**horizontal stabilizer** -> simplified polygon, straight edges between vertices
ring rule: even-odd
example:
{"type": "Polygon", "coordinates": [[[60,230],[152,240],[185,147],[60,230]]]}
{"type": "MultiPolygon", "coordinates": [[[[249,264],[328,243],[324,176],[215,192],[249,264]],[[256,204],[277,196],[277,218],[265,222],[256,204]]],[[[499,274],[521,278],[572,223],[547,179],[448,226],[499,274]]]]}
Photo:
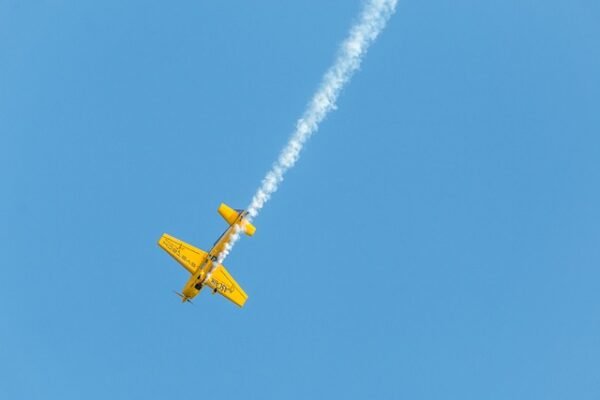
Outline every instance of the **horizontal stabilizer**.
{"type": "Polygon", "coordinates": [[[228,272],[223,265],[218,265],[210,274],[205,283],[215,291],[222,295],[240,307],[242,307],[246,301],[248,297],[247,295],[228,272]]]}
{"type": "Polygon", "coordinates": [[[242,225],[245,233],[249,236],[253,236],[256,230],[256,228],[248,221],[243,218],[239,219],[240,214],[244,213],[244,210],[237,210],[230,207],[222,202],[218,209],[219,214],[231,225],[237,222],[242,225]]]}
{"type": "Polygon", "coordinates": [[[192,274],[196,271],[201,264],[206,260],[207,253],[202,250],[195,247],[167,234],[163,234],[163,236],[159,239],[158,244],[186,269],[192,274]]]}

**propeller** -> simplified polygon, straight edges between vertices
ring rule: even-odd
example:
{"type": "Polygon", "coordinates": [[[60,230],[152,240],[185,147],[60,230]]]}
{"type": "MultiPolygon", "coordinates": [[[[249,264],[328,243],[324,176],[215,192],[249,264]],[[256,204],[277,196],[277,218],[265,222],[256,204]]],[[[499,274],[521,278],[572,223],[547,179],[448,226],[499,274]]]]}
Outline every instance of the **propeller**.
{"type": "Polygon", "coordinates": [[[194,304],[191,300],[184,295],[174,290],[172,291],[183,300],[181,301],[183,302],[187,302],[191,304],[194,304]]]}

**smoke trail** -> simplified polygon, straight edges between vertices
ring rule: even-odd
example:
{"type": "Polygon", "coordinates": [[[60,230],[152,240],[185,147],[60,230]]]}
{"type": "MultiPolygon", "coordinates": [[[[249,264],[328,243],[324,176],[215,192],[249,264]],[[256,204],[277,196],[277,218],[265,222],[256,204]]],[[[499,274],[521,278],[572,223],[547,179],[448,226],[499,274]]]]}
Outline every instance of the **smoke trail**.
{"type": "MultiPolygon", "coordinates": [[[[266,175],[248,207],[248,221],[252,221],[277,189],[287,171],[294,166],[305,143],[318,129],[319,125],[331,110],[335,109],[338,96],[345,85],[359,67],[368,48],[384,28],[388,20],[395,11],[397,0],[368,0],[357,22],[351,29],[348,36],[341,45],[334,63],[325,74],[319,87],[301,118],[297,121],[296,128],[289,141],[270,170],[266,175]]],[[[218,257],[218,263],[222,263],[240,237],[241,227],[237,227],[236,231],[218,257]]]]}

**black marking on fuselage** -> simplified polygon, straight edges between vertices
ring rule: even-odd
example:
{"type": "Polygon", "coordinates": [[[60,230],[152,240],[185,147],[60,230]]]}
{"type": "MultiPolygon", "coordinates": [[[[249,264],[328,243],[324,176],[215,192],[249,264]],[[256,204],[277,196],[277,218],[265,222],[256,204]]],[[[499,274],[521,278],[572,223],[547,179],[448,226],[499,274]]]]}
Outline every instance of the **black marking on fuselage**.
{"type": "Polygon", "coordinates": [[[222,239],[224,235],[225,236],[231,227],[231,226],[223,232],[213,244],[213,249],[221,239],[221,237],[222,239]]]}

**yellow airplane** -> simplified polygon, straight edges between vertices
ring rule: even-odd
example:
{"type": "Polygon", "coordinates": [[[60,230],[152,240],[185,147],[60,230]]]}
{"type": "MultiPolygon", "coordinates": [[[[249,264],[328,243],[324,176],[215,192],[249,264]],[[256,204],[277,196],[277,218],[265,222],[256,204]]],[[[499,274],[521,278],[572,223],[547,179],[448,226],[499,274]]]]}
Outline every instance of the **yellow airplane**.
{"type": "Polygon", "coordinates": [[[217,211],[230,225],[224,233],[217,239],[212,248],[208,253],[173,237],[164,233],[158,242],[159,246],[167,252],[186,269],[190,272],[191,276],[180,293],[175,292],[182,298],[182,302],[188,302],[197,295],[204,286],[211,288],[213,294],[219,293],[240,307],[244,305],[248,296],[228,272],[223,265],[217,263],[217,258],[237,229],[245,232],[248,236],[252,236],[257,229],[245,219],[247,211],[233,209],[222,202],[217,211]]]}

